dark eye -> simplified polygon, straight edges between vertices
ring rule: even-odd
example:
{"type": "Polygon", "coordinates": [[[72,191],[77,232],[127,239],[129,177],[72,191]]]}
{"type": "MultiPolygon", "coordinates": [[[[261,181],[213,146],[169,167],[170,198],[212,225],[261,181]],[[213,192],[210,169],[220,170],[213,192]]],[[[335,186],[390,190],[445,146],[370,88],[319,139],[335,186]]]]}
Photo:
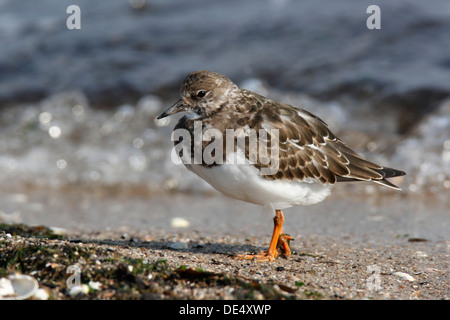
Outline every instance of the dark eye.
{"type": "Polygon", "coordinates": [[[197,96],[200,98],[204,97],[205,96],[207,92],[204,90],[200,90],[197,92],[197,96]]]}

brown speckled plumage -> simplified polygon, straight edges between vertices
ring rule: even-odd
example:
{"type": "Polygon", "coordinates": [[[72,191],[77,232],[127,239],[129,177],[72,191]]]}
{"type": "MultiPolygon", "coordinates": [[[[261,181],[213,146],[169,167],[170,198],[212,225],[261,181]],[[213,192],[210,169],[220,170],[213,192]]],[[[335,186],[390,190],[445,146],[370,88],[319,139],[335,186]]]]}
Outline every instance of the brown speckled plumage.
{"type": "MultiPolygon", "coordinates": [[[[259,129],[279,129],[279,165],[277,173],[262,176],[270,180],[281,179],[302,181],[306,178],[312,178],[324,184],[332,184],[343,181],[373,181],[389,187],[398,188],[385,179],[387,178],[404,175],[402,171],[381,166],[365,159],[349,148],[337,137],[331,132],[326,123],[316,116],[306,110],[283,103],[277,102],[250,91],[238,88],[233,82],[223,75],[204,70],[190,73],[187,77],[181,89],[181,98],[176,111],[185,111],[195,113],[195,117],[182,117],[174,129],[185,128],[193,133],[194,121],[198,120],[202,121],[203,129],[215,128],[225,133],[225,129],[254,129],[259,139],[259,129]],[[207,93],[205,97],[196,96],[201,89],[207,93]]],[[[254,165],[258,168],[265,167],[258,160],[254,165]]],[[[246,143],[246,156],[249,157],[249,147],[246,143]]],[[[203,141],[204,148],[212,141],[203,141]]],[[[202,164],[210,167],[216,164],[202,164]]],[[[267,137],[270,141],[270,131],[267,137]]],[[[226,148],[224,143],[224,157],[226,148]]]]}

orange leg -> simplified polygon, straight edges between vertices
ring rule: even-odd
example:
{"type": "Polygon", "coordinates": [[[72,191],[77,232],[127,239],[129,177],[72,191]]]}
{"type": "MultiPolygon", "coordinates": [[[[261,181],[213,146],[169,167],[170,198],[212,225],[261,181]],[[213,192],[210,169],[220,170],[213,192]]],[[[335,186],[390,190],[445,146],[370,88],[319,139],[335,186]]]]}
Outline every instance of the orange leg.
{"type": "Polygon", "coordinates": [[[274,218],[274,228],[271,241],[269,247],[268,251],[258,254],[250,254],[238,255],[237,257],[241,259],[245,259],[263,261],[270,261],[275,259],[281,252],[286,256],[290,256],[291,252],[289,245],[289,241],[294,239],[288,235],[283,233],[282,227],[284,220],[284,213],[280,210],[276,210],[276,215],[274,218]]]}

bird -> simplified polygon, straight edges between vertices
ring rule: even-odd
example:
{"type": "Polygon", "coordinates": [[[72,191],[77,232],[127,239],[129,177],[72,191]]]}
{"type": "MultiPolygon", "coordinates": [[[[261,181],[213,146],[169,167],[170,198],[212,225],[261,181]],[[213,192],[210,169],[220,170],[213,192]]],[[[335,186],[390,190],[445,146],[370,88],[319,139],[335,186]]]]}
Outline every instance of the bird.
{"type": "Polygon", "coordinates": [[[269,99],[259,94],[239,87],[226,76],[207,70],[198,70],[188,74],[180,88],[180,99],[157,117],[158,120],[181,112],[184,113],[174,128],[172,135],[175,150],[187,169],[198,175],[218,191],[229,197],[262,206],[274,211],[272,238],[268,250],[259,253],[237,254],[236,258],[270,262],[280,256],[288,258],[291,254],[290,242],[293,238],[283,232],[284,216],[283,210],[296,205],[311,205],[322,201],[330,194],[332,186],[338,183],[353,181],[368,181],[397,190],[401,189],[386,179],[406,175],[404,171],[382,166],[366,159],[351,149],[339,138],[334,134],[323,120],[305,109],[269,99]],[[174,138],[175,132],[178,139],[174,138]]]}

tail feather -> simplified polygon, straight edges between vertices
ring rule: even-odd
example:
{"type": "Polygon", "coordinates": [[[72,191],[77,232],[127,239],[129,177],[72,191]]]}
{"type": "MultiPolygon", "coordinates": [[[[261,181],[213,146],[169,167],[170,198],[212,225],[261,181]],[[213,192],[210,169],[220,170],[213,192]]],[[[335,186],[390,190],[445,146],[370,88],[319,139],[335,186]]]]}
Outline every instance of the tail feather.
{"type": "Polygon", "coordinates": [[[407,174],[403,171],[391,168],[383,167],[380,169],[370,169],[380,174],[383,177],[380,179],[369,179],[367,180],[354,178],[344,177],[337,177],[337,181],[339,182],[352,181],[371,181],[387,187],[392,188],[397,190],[401,190],[401,188],[393,184],[387,180],[385,179],[387,178],[391,178],[399,176],[403,176],[407,174]]]}
{"type": "Polygon", "coordinates": [[[379,170],[374,170],[376,171],[383,175],[383,179],[379,180],[372,180],[372,181],[377,183],[394,189],[401,190],[401,188],[393,184],[387,180],[385,178],[389,178],[406,175],[407,174],[403,171],[391,168],[383,167],[383,168],[379,170]]]}
{"type": "Polygon", "coordinates": [[[401,188],[393,184],[387,180],[385,179],[381,179],[383,180],[370,180],[372,181],[379,184],[393,189],[400,190],[401,190],[401,188]]]}
{"type": "Polygon", "coordinates": [[[385,177],[383,178],[389,178],[393,177],[406,175],[407,174],[403,171],[391,168],[383,167],[382,169],[378,170],[374,169],[385,177]]]}

